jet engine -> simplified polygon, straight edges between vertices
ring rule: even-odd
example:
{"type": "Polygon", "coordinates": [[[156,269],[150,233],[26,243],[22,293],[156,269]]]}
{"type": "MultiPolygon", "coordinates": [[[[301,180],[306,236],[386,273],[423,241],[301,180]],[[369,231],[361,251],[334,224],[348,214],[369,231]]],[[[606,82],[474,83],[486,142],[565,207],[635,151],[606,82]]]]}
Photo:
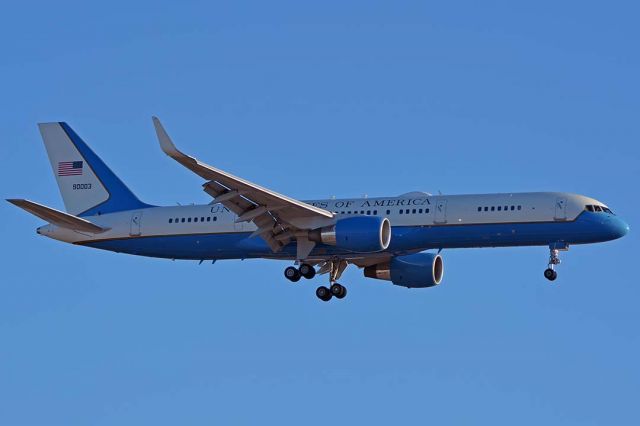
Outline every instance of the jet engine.
{"type": "Polygon", "coordinates": [[[394,257],[388,262],[365,267],[364,272],[365,277],[391,281],[394,285],[403,286],[409,288],[422,288],[431,287],[437,285],[441,282],[444,270],[443,265],[443,261],[440,255],[429,253],[417,253],[417,254],[398,256],[394,257]]]}
{"type": "Polygon", "coordinates": [[[309,240],[330,245],[336,246],[343,249],[356,252],[377,252],[387,249],[390,243],[391,237],[391,226],[388,219],[375,216],[358,216],[338,220],[335,225],[314,230],[309,233],[309,240]]]}

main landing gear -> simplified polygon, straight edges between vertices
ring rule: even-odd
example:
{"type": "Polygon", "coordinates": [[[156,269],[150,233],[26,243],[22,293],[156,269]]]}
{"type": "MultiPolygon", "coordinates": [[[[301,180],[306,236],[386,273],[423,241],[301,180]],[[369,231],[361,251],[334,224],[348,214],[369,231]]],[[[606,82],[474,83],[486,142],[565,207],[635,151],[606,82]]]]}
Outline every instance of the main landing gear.
{"type": "Polygon", "coordinates": [[[341,275],[348,265],[348,264],[345,260],[333,259],[324,263],[320,269],[319,273],[329,273],[330,287],[321,286],[316,289],[316,296],[321,300],[327,302],[333,297],[339,299],[343,299],[347,294],[347,288],[337,282],[341,275]]]}
{"type": "Polygon", "coordinates": [[[297,282],[303,277],[307,279],[311,279],[315,277],[316,273],[315,269],[311,265],[307,264],[303,264],[298,268],[291,266],[286,268],[284,272],[285,277],[289,280],[293,282],[297,282]]]}
{"type": "Polygon", "coordinates": [[[324,286],[321,286],[316,289],[316,296],[321,300],[325,302],[331,300],[332,297],[335,297],[339,299],[343,299],[347,294],[347,289],[342,285],[338,283],[334,283],[328,288],[324,286]]]}
{"type": "MultiPolygon", "coordinates": [[[[316,289],[316,296],[321,300],[326,302],[330,300],[334,297],[338,299],[343,299],[347,294],[347,288],[337,282],[348,263],[346,261],[337,259],[328,261],[323,264],[318,272],[320,274],[329,273],[330,287],[321,286],[316,289]]],[[[312,265],[303,262],[298,268],[290,266],[285,269],[284,274],[287,279],[293,282],[297,282],[303,277],[307,279],[311,279],[315,277],[316,271],[312,265]]]]}
{"type": "Polygon", "coordinates": [[[561,261],[559,257],[559,251],[561,250],[565,251],[568,250],[568,245],[564,244],[550,244],[550,255],[549,259],[548,268],[544,271],[544,275],[547,280],[552,281],[556,280],[557,276],[557,272],[555,269],[556,265],[560,265],[561,261]]]}

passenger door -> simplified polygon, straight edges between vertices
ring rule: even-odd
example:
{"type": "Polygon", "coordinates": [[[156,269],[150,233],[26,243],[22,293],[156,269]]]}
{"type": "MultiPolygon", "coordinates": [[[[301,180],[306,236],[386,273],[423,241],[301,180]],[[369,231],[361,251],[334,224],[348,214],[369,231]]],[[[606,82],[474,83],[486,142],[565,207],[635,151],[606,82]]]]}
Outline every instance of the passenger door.
{"type": "Polygon", "coordinates": [[[441,199],[436,202],[435,211],[435,215],[434,222],[437,223],[446,223],[447,221],[446,216],[447,204],[447,200],[445,199],[441,199]]]}
{"type": "Polygon", "coordinates": [[[555,217],[554,215],[555,220],[566,220],[567,218],[567,213],[566,209],[567,199],[565,198],[557,198],[555,204],[555,217]]]}

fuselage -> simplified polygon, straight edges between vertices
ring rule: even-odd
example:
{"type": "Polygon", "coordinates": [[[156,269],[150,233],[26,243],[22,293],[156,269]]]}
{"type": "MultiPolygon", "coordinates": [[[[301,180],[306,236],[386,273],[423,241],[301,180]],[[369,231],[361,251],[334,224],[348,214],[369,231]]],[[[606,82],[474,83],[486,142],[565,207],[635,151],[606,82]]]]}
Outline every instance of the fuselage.
{"type": "MultiPolygon", "coordinates": [[[[361,215],[387,217],[392,227],[391,243],[386,252],[399,255],[431,249],[447,249],[451,248],[562,245],[596,243],[620,238],[628,232],[629,227],[604,204],[592,198],[575,194],[554,192],[486,194],[470,195],[434,195],[417,192],[395,197],[313,200],[305,202],[332,212],[336,219],[361,215]]],[[[253,234],[257,227],[250,222],[237,222],[237,216],[221,204],[153,207],[85,217],[92,222],[109,230],[98,235],[87,234],[51,225],[38,228],[38,233],[62,241],[112,251],[145,256],[175,259],[234,259],[257,258],[295,259],[297,243],[293,242],[275,254],[262,238],[253,234]]],[[[352,253],[333,246],[318,244],[309,257],[339,256],[344,258],[374,256],[380,253],[352,253]]]]}

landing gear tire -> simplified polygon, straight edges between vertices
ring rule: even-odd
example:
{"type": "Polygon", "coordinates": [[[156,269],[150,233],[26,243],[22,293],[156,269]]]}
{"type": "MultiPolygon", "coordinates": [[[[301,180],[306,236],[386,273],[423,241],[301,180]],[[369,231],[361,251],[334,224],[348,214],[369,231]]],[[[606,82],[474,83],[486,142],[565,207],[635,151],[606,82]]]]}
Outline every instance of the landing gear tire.
{"type": "Polygon", "coordinates": [[[332,292],[327,287],[321,286],[316,289],[316,296],[321,300],[326,302],[332,299],[332,292]]]}
{"type": "Polygon", "coordinates": [[[301,273],[300,272],[297,268],[291,266],[286,268],[284,272],[284,276],[289,280],[293,282],[295,282],[299,281],[301,277],[301,273]]]}
{"type": "Polygon", "coordinates": [[[544,271],[544,276],[550,281],[554,281],[557,277],[557,272],[554,270],[550,268],[549,268],[544,271]]]}
{"type": "Polygon", "coordinates": [[[303,263],[299,268],[299,272],[302,276],[303,277],[307,279],[311,279],[315,277],[316,273],[316,272],[313,266],[309,265],[310,264],[303,263]]]}
{"type": "Polygon", "coordinates": [[[335,283],[331,286],[330,290],[332,295],[339,299],[343,299],[347,294],[347,289],[343,286],[341,284],[335,283]]]}

